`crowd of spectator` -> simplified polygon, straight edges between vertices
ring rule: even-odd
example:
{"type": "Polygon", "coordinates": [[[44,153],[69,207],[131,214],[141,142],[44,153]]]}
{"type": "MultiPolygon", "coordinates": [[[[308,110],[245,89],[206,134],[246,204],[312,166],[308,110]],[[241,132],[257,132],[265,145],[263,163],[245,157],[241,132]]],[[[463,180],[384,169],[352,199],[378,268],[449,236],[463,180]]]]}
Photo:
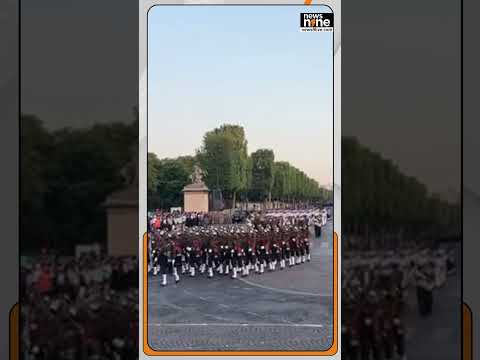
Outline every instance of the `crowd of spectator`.
{"type": "Polygon", "coordinates": [[[21,324],[21,357],[25,360],[75,360],[112,359],[121,360],[138,358],[138,263],[136,257],[113,258],[92,253],[82,255],[77,258],[61,258],[44,254],[21,267],[21,324]]]}
{"type": "Polygon", "coordinates": [[[149,214],[148,221],[149,231],[158,230],[171,231],[184,226],[188,227],[201,226],[207,226],[212,223],[211,217],[208,213],[200,212],[183,212],[176,210],[170,212],[166,212],[159,210],[149,214]]]}

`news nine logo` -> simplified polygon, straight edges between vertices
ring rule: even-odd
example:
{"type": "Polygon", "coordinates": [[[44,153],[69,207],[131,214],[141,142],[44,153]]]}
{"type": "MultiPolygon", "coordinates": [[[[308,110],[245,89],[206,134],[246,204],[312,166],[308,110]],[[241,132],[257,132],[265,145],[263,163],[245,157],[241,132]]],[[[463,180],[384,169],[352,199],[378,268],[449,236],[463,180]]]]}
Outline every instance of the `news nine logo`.
{"type": "Polygon", "coordinates": [[[333,13],[300,13],[300,29],[302,32],[323,31],[333,31],[333,13]]]}

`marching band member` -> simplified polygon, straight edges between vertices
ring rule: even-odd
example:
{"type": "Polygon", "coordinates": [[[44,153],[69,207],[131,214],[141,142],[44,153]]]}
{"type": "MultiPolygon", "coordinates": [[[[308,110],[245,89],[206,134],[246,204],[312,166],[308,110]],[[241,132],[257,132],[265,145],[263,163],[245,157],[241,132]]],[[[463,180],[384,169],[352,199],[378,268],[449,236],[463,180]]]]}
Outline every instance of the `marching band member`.
{"type": "MultiPolygon", "coordinates": [[[[173,276],[177,284],[180,280],[180,273],[195,277],[197,270],[200,275],[206,273],[208,278],[212,278],[215,273],[229,275],[235,280],[240,272],[242,277],[248,276],[252,270],[259,274],[263,274],[267,268],[270,272],[276,270],[277,263],[281,269],[286,269],[287,259],[289,267],[310,261],[309,226],[312,218],[319,216],[315,212],[297,211],[277,211],[253,218],[247,224],[239,224],[198,226],[190,222],[187,226],[183,226],[182,214],[167,215],[157,212],[150,221],[149,244],[148,256],[150,264],[149,273],[151,269],[155,277],[158,273],[162,275],[161,285],[166,287],[169,273],[173,276]]],[[[203,218],[195,214],[195,219],[203,218]]]]}

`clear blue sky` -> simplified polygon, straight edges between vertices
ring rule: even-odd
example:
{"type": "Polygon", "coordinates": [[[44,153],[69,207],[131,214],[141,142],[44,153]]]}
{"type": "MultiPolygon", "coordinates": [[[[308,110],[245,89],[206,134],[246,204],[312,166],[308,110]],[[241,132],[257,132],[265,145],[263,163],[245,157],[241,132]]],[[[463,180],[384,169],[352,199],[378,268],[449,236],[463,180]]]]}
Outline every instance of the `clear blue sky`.
{"type": "Polygon", "coordinates": [[[329,32],[299,32],[300,12],[331,12],[327,7],[279,6],[185,6],[155,6],[149,11],[148,40],[148,112],[149,150],[161,158],[192,154],[201,146],[202,137],[205,132],[225,123],[239,124],[245,128],[249,153],[261,148],[273,148],[277,160],[288,161],[324,186],[331,184],[333,175],[333,34],[329,32]]]}

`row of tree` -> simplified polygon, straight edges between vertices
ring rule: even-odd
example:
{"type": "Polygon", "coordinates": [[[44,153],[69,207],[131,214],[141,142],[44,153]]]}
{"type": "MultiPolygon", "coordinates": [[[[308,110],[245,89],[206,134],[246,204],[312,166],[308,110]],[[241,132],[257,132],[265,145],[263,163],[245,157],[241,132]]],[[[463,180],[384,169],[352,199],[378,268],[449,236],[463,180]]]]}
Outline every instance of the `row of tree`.
{"type": "Polygon", "coordinates": [[[402,174],[398,168],[392,161],[382,158],[379,154],[360,144],[355,138],[346,137],[342,139],[342,233],[369,234],[401,233],[406,237],[416,238],[424,233],[431,236],[434,231],[436,236],[442,236],[452,232],[458,235],[460,227],[460,208],[459,203],[450,203],[443,200],[437,195],[429,193],[426,187],[415,178],[402,174]]]}
{"type": "Polygon", "coordinates": [[[212,190],[217,189],[221,191],[223,198],[230,200],[233,206],[238,200],[259,202],[276,200],[284,202],[305,201],[317,201],[322,202],[331,200],[332,192],[319,186],[317,182],[309,177],[303,172],[287,162],[276,162],[274,152],[270,149],[260,149],[248,155],[245,132],[242,126],[225,124],[206,133],[203,138],[202,146],[194,156],[181,157],[174,159],[158,159],[154,153],[148,153],[148,174],[149,208],[168,208],[174,206],[181,206],[183,202],[181,191],[185,185],[189,184],[194,164],[199,165],[204,173],[204,182],[212,190]]]}
{"type": "MultiPolygon", "coordinates": [[[[31,115],[21,115],[20,194],[20,222],[22,255],[28,250],[48,246],[70,252],[77,243],[104,242],[106,238],[106,223],[104,201],[111,193],[126,186],[122,171],[136,154],[138,143],[138,122],[135,111],[135,119],[130,124],[116,123],[97,125],[88,128],[47,130],[40,119],[31,115]]],[[[351,138],[342,138],[342,233],[359,235],[404,232],[403,241],[425,232],[444,234],[452,229],[458,234],[460,227],[460,208],[458,203],[450,204],[427,192],[426,187],[413,178],[406,176],[392,163],[351,138]]],[[[286,201],[317,198],[330,199],[331,192],[321,188],[298,169],[285,162],[276,162],[271,150],[259,150],[246,157],[246,141],[232,140],[233,134],[243,134],[243,129],[227,125],[206,134],[204,144],[195,156],[159,160],[151,153],[148,158],[148,188],[150,193],[149,200],[163,207],[182,203],[181,190],[189,182],[195,162],[210,170],[206,177],[207,185],[213,189],[219,184],[233,198],[232,189],[240,199],[278,199],[286,201]],[[227,144],[221,154],[215,152],[215,145],[227,144]],[[220,174],[229,174],[223,180],[220,174]],[[235,172],[241,172],[239,177],[234,176],[235,172]]]]}
{"type": "Polygon", "coordinates": [[[126,186],[122,171],[127,163],[138,154],[138,119],[129,124],[120,123],[100,124],[88,128],[76,129],[66,128],[52,131],[45,128],[43,123],[38,117],[31,115],[22,115],[20,121],[21,138],[20,171],[21,176],[20,187],[20,221],[22,254],[29,250],[44,247],[54,248],[60,251],[72,252],[75,244],[81,243],[104,242],[106,238],[106,223],[104,201],[109,194],[126,186]]]}

